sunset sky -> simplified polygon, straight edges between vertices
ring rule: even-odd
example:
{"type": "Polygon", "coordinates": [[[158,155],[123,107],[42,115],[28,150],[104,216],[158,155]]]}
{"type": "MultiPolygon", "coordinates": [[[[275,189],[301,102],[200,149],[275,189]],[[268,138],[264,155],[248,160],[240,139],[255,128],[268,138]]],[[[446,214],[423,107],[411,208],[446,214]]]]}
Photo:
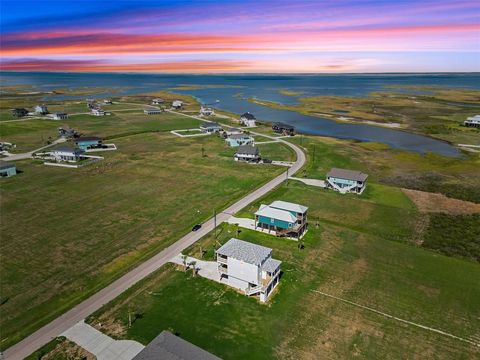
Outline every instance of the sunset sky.
{"type": "Polygon", "coordinates": [[[42,1],[2,0],[0,4],[1,44],[1,69],[12,71],[121,72],[192,72],[196,73],[333,72],[403,72],[480,71],[480,1],[361,1],[183,1],[91,1],[87,0],[67,1],[42,1]]]}

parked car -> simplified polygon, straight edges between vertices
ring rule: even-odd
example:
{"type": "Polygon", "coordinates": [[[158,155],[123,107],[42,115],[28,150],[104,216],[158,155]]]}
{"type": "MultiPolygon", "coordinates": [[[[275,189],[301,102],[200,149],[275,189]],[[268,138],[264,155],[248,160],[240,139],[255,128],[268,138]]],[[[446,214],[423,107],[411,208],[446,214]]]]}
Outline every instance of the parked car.
{"type": "Polygon", "coordinates": [[[268,164],[272,163],[272,160],[268,159],[265,159],[264,157],[263,162],[263,163],[267,163],[268,164]]]}
{"type": "Polygon", "coordinates": [[[195,224],[197,225],[193,226],[192,231],[194,231],[194,232],[199,230],[202,226],[201,224],[195,224]]]}

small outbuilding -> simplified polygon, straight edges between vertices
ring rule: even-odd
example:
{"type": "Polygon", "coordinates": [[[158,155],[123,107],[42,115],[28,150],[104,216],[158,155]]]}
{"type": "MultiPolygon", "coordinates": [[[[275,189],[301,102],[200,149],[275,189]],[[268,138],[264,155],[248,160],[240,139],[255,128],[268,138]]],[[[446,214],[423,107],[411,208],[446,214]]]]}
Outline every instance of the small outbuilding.
{"type": "Polygon", "coordinates": [[[247,134],[234,134],[232,135],[231,135],[225,140],[227,144],[231,147],[236,147],[244,145],[253,145],[254,143],[254,138],[247,134]]]}
{"type": "Polygon", "coordinates": [[[160,107],[146,106],[144,109],[144,113],[148,115],[150,115],[159,114],[163,112],[163,109],[159,108],[160,107]]]}
{"type": "Polygon", "coordinates": [[[207,133],[214,133],[218,132],[222,130],[222,127],[216,122],[205,122],[200,125],[200,127],[201,131],[207,133]]]}
{"type": "Polygon", "coordinates": [[[16,166],[14,163],[2,161],[0,159],[0,177],[9,177],[13,176],[17,174],[16,166]]]}
{"type": "Polygon", "coordinates": [[[245,112],[247,113],[242,114],[240,118],[240,124],[247,127],[255,127],[256,125],[256,119],[254,115],[249,112],[245,112]]]}
{"type": "Polygon", "coordinates": [[[259,162],[261,158],[260,153],[258,147],[250,145],[243,145],[238,147],[238,149],[234,156],[234,160],[236,161],[255,162],[259,162]]]}
{"type": "Polygon", "coordinates": [[[155,338],[140,352],[132,360],[221,360],[220,358],[183,339],[165,330],[164,330],[155,338]]]}
{"type": "Polygon", "coordinates": [[[272,128],[275,133],[278,133],[283,135],[294,136],[295,134],[295,129],[293,126],[279,122],[276,122],[272,124],[272,128]]]}
{"type": "Polygon", "coordinates": [[[367,182],[368,175],[363,173],[359,171],[343,169],[336,168],[332,168],[327,175],[327,179],[326,184],[328,188],[331,188],[343,194],[348,193],[352,193],[361,194],[365,190],[367,182]]]}
{"type": "Polygon", "coordinates": [[[29,114],[28,110],[24,108],[13,108],[15,109],[11,109],[12,116],[17,117],[23,117],[29,114]]]}
{"type": "Polygon", "coordinates": [[[464,126],[468,127],[472,127],[479,128],[480,126],[480,115],[474,115],[476,116],[468,117],[464,122],[464,126]]]}
{"type": "Polygon", "coordinates": [[[98,137],[92,136],[86,136],[84,137],[80,137],[75,139],[75,143],[78,147],[80,149],[85,151],[91,149],[98,148],[102,146],[102,139],[98,137]]]}

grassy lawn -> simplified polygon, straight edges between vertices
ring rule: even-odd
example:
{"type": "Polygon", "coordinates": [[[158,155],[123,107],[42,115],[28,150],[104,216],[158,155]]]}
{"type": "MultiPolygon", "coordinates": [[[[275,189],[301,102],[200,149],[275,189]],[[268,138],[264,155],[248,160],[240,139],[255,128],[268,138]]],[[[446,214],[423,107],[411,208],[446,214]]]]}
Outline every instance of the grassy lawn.
{"type": "MultiPolygon", "coordinates": [[[[36,161],[22,161],[16,165],[23,172],[13,178],[2,179],[1,190],[2,257],[1,266],[2,305],[1,310],[1,348],[6,348],[110,282],[143,260],[169,245],[191,229],[192,225],[210,217],[214,209],[223,207],[263,184],[284,169],[272,166],[251,166],[234,162],[231,157],[221,156],[226,148],[223,140],[214,136],[182,139],[170,134],[168,130],[195,127],[199,121],[186,117],[166,113],[156,116],[118,114],[107,117],[73,116],[64,123],[86,134],[100,136],[116,144],[119,150],[105,153],[105,160],[78,170],[47,167],[36,161]],[[203,146],[206,157],[201,156],[203,146]]],[[[5,137],[6,141],[14,142],[24,138],[26,148],[29,139],[40,138],[40,132],[27,129],[5,137]]],[[[58,123],[54,123],[50,131],[54,133],[58,123]]],[[[1,130],[13,128],[9,124],[1,130]]]]}
{"type": "Polygon", "coordinates": [[[447,257],[396,241],[388,241],[390,231],[405,236],[410,232],[409,223],[415,215],[408,200],[402,199],[400,193],[388,203],[377,202],[375,191],[369,199],[352,198],[291,182],[288,186],[277,189],[259,202],[268,202],[273,199],[294,200],[310,207],[310,228],[304,239],[305,249],[299,250],[295,242],[243,229],[238,234],[235,225],[222,225],[216,242],[211,233],[187,250],[189,254],[200,257],[200,250],[206,252],[203,259],[212,260],[214,250],[233,236],[273,248],[273,257],[283,261],[281,282],[277,292],[266,306],[220,284],[184,272],[171,265],[166,266],[88,318],[91,324],[117,338],[134,339],[146,344],[165,328],[225,359],[242,359],[289,358],[302,359],[323,358],[337,358],[390,359],[407,358],[469,359],[480,356],[478,349],[465,343],[422,329],[406,325],[356,307],[323,296],[313,291],[318,290],[359,303],[410,321],[440,329],[467,338],[478,336],[478,328],[480,285],[476,280],[480,275],[480,267],[475,263],[447,257]],[[128,308],[135,313],[133,325],[128,329],[128,308]],[[397,216],[384,213],[390,208],[395,209],[397,216]],[[312,218],[320,218],[320,227],[316,227],[312,218]]]}

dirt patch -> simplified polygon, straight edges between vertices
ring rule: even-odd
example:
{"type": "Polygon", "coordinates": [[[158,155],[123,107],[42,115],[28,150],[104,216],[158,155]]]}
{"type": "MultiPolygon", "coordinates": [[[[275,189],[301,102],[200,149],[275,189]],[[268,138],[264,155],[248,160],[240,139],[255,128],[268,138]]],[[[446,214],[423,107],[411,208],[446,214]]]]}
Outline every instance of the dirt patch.
{"type": "Polygon", "coordinates": [[[41,357],[42,360],[65,359],[69,359],[73,360],[77,359],[88,360],[95,360],[96,358],[95,356],[84,349],[80,347],[74,343],[67,340],[64,340],[56,346],[53,350],[41,357]]]}
{"type": "Polygon", "coordinates": [[[420,212],[440,212],[455,215],[460,215],[476,213],[480,213],[480,204],[456,199],[453,199],[441,194],[408,189],[401,189],[415,204],[420,212]]]}

